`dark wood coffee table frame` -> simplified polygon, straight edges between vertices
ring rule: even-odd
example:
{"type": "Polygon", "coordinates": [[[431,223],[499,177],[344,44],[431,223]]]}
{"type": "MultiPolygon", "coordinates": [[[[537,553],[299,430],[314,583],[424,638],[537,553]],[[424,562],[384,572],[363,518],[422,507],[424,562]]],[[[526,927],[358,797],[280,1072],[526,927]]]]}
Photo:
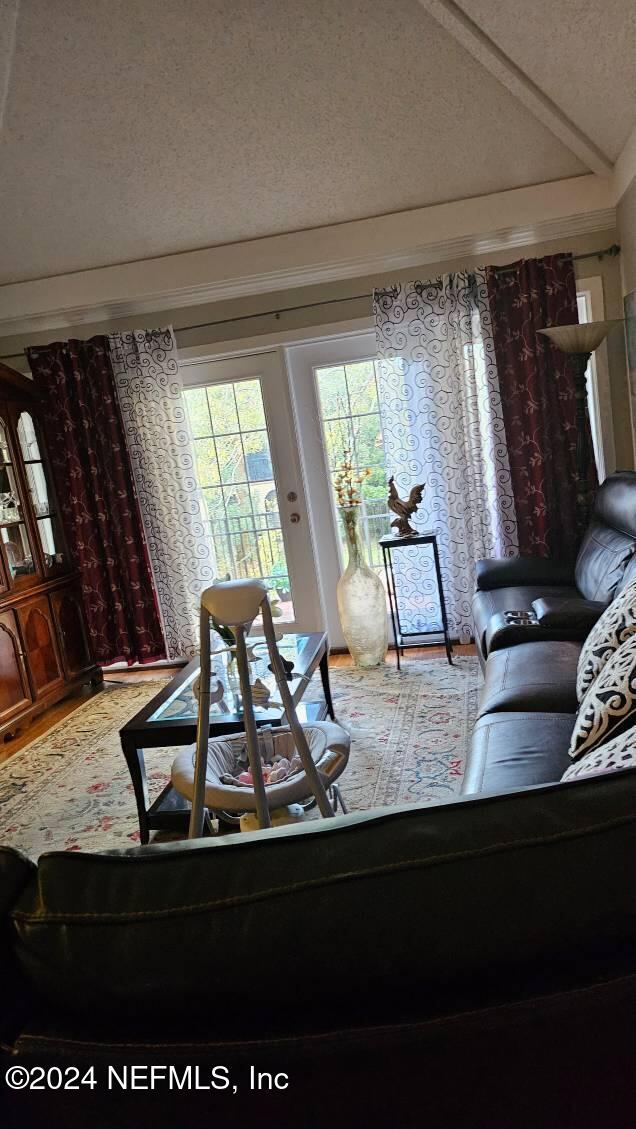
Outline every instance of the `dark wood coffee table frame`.
{"type": "MultiPolygon", "coordinates": [[[[168,784],[150,806],[143,749],[194,744],[196,740],[196,719],[187,722],[184,718],[149,720],[157,711],[191,676],[199,667],[198,656],[186,666],[120,730],[120,740],[132,781],[137,806],[141,844],[149,843],[150,830],[187,831],[190,803],[168,784]]],[[[328,657],[329,651],[327,636],[323,633],[310,633],[305,636],[305,645],[299,653],[293,675],[304,674],[294,691],[294,704],[299,705],[311,675],[319,668],[325,701],[307,703],[307,710],[312,721],[334,716],[329,679],[328,657]]],[[[213,714],[210,725],[210,737],[240,731],[244,726],[242,714],[213,714]]],[[[281,724],[280,710],[258,711],[257,725],[271,724],[275,726],[281,724]]]]}

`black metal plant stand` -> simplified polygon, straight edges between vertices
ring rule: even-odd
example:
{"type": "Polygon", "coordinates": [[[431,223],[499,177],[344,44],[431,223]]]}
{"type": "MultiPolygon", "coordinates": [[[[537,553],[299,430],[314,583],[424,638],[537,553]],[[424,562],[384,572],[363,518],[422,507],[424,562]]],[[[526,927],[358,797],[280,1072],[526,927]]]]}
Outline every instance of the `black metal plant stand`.
{"type": "Polygon", "coordinates": [[[452,648],[449,634],[436,534],[432,532],[425,532],[415,535],[400,537],[387,535],[378,540],[382,550],[384,567],[397,660],[397,669],[401,669],[400,657],[408,647],[430,646],[435,644],[421,644],[422,637],[441,634],[439,629],[419,632],[402,631],[392,558],[392,551],[404,547],[411,547],[419,545],[432,545],[439,602],[442,624],[442,630],[448,662],[452,665],[452,648]],[[419,642],[405,643],[405,639],[418,637],[419,642]]]}

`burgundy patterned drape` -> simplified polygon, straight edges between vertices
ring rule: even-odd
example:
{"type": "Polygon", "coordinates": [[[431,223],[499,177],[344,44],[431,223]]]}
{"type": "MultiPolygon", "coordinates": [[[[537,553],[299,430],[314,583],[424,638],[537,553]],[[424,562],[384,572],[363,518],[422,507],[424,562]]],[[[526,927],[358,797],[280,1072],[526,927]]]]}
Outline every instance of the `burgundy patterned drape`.
{"type": "Polygon", "coordinates": [[[69,546],[79,569],[89,631],[96,660],[103,665],[117,661],[148,662],[164,658],[166,653],[155,598],[139,509],[131,471],[106,338],[99,336],[85,342],[74,340],[29,349],[26,353],[43,401],[43,420],[55,484],[69,546]]]}
{"type": "MultiPolygon", "coordinates": [[[[520,552],[544,556],[555,555],[573,557],[577,549],[576,500],[576,416],[574,370],[570,359],[536,331],[544,327],[578,323],[575,275],[571,255],[559,254],[538,259],[522,260],[504,269],[493,267],[487,269],[488,293],[493,325],[493,332],[517,521],[520,552]]],[[[591,461],[590,486],[596,485],[596,469],[591,461]]]]}

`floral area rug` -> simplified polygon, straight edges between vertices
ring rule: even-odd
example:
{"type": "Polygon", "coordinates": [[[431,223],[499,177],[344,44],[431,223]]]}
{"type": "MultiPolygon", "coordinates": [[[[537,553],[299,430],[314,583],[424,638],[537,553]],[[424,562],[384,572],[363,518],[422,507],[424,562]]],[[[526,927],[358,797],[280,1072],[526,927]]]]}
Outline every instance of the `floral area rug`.
{"type": "MultiPolygon", "coordinates": [[[[402,673],[388,665],[364,672],[352,667],[335,667],[330,674],[337,718],[352,734],[351,761],[340,783],[350,811],[404,803],[433,804],[449,801],[460,790],[469,740],[476,714],[480,675],[476,657],[461,655],[452,667],[438,655],[403,663],[402,673]]],[[[134,794],[119,742],[119,728],[161,689],[161,681],[116,686],[111,684],[41,736],[0,765],[0,844],[16,846],[34,858],[46,850],[100,850],[133,845],[139,841],[134,794]]],[[[146,767],[151,798],[155,797],[168,780],[175,749],[165,748],[146,751],[146,767]]],[[[317,675],[307,693],[319,694],[320,682],[317,675]]]]}

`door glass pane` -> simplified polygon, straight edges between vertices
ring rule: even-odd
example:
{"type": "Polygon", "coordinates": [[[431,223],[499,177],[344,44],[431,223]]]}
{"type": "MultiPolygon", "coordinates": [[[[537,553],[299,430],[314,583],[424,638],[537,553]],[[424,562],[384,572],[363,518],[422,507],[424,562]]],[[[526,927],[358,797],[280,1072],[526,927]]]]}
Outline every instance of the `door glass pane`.
{"type": "Polygon", "coordinates": [[[47,569],[55,567],[65,563],[65,553],[58,518],[54,515],[38,518],[37,527],[47,569]]]}
{"type": "Polygon", "coordinates": [[[36,515],[46,515],[50,512],[48,492],[44,469],[32,418],[28,412],[22,412],[19,417],[17,431],[23,457],[32,504],[36,515]]]}
{"type": "Polygon", "coordinates": [[[0,420],[0,524],[16,522],[20,520],[20,500],[11,460],[11,455],[5,425],[0,420]]]}
{"type": "Polygon", "coordinates": [[[18,427],[18,435],[24,460],[27,461],[34,459],[39,461],[41,457],[34,425],[32,418],[28,412],[22,412],[19,418],[18,427]]]}
{"type": "Polygon", "coordinates": [[[266,423],[260,379],[216,383],[205,388],[185,389],[185,398],[194,439],[198,480],[205,499],[215,548],[219,575],[234,578],[260,579],[278,596],[283,621],[293,621],[294,613],[288,569],[282,533],[276,484],[274,480],[270,444],[266,423]]]}
{"type": "Polygon", "coordinates": [[[58,516],[55,512],[49,485],[46,480],[46,471],[42,458],[33,420],[29,412],[20,412],[18,423],[18,437],[23,454],[28,490],[36,519],[37,532],[44,556],[44,564],[47,572],[64,563],[64,552],[58,516]]]}
{"type": "Polygon", "coordinates": [[[10,463],[0,464],[0,523],[12,523],[20,520],[20,502],[18,490],[13,469],[10,463]]]}
{"type": "Polygon", "coordinates": [[[22,522],[17,522],[0,527],[0,531],[11,576],[17,578],[35,573],[35,566],[32,555],[26,528],[22,522]]]}
{"type": "Polygon", "coordinates": [[[50,511],[49,506],[48,491],[42,462],[26,463],[25,468],[29,490],[34,511],[36,515],[41,516],[47,515],[50,511]]]}
{"type": "Polygon", "coordinates": [[[0,461],[3,463],[7,463],[11,461],[9,446],[5,428],[1,420],[0,422],[0,461]]]}
{"type": "Polygon", "coordinates": [[[248,432],[256,428],[265,428],[266,424],[260,386],[260,381],[251,380],[239,383],[234,386],[241,429],[248,432]]]}
{"type": "Polygon", "coordinates": [[[45,465],[43,463],[33,420],[29,412],[22,412],[19,417],[17,430],[24,461],[25,471],[33,510],[36,516],[38,533],[47,571],[64,563],[65,559],[62,539],[58,519],[47,482],[45,465]]]}
{"type": "MultiPolygon", "coordinates": [[[[368,562],[381,576],[384,582],[379,538],[389,533],[392,517],[387,505],[388,490],[384,448],[378,399],[376,366],[374,360],[364,360],[355,363],[316,368],[315,372],[322,423],[324,443],[333,486],[334,474],[349,453],[355,474],[371,471],[360,483],[359,490],[362,499],[360,525],[368,562]]],[[[338,528],[342,557],[346,560],[345,540],[340,522],[338,528]]]]}
{"type": "Polygon", "coordinates": [[[15,579],[35,573],[36,567],[21,509],[20,497],[11,458],[11,453],[5,426],[0,422],[0,453],[2,460],[0,464],[0,536],[3,543],[10,576],[15,579]]]}

